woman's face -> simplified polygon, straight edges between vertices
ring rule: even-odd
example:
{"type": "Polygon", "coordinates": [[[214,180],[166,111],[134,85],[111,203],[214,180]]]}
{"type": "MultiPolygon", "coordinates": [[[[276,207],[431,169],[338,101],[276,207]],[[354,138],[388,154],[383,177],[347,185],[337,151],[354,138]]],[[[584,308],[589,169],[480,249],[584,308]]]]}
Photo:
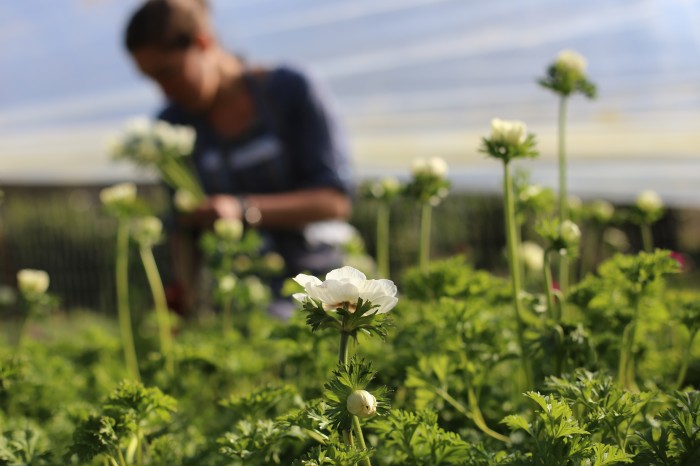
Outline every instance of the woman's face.
{"type": "Polygon", "coordinates": [[[157,83],[167,98],[191,111],[197,112],[206,110],[212,105],[218,90],[219,80],[213,48],[196,43],[185,49],[168,51],[152,46],[143,47],[133,52],[132,56],[141,72],[157,83]]]}

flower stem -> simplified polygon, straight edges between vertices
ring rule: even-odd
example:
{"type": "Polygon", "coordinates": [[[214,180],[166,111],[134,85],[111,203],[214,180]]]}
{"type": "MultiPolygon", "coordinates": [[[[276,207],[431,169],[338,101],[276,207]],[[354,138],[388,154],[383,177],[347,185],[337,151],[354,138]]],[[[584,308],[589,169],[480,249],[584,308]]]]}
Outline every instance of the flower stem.
{"type": "Polygon", "coordinates": [[[554,297],[552,293],[552,265],[551,250],[547,249],[544,253],[544,263],[542,269],[544,273],[544,278],[545,296],[547,296],[547,311],[549,311],[549,315],[554,322],[558,323],[561,318],[554,306],[554,297]]]}
{"type": "Polygon", "coordinates": [[[377,215],[376,247],[377,261],[377,269],[380,277],[388,279],[390,274],[389,265],[389,239],[390,217],[390,207],[388,203],[380,201],[378,206],[377,215]]]}
{"type": "Polygon", "coordinates": [[[348,344],[349,334],[341,331],[341,336],[339,350],[339,363],[340,363],[346,366],[348,358],[348,344]]]}
{"type": "MultiPolygon", "coordinates": [[[[367,450],[366,444],[364,439],[360,422],[358,416],[353,415],[353,426],[359,445],[363,450],[367,450]]],[[[371,461],[367,458],[361,462],[366,466],[371,466],[371,461]]]]}
{"type": "Polygon", "coordinates": [[[684,351],[681,365],[675,386],[675,390],[680,390],[684,381],[686,376],[690,358],[693,343],[696,336],[698,332],[694,332],[690,334],[689,340],[687,346],[684,351]]]}
{"type": "MultiPolygon", "coordinates": [[[[566,131],[567,97],[561,96],[559,104],[558,141],[559,183],[559,216],[560,224],[569,218],[568,205],[567,176],[566,141],[565,137],[566,131]]],[[[562,303],[564,302],[568,288],[569,274],[569,261],[568,256],[560,256],[559,284],[559,288],[562,294],[562,303]]]]}
{"type": "Polygon", "coordinates": [[[174,375],[173,346],[169,314],[166,298],[161,278],[151,248],[147,246],[140,246],[140,252],[153,297],[160,339],[160,344],[161,352],[165,361],[166,369],[170,375],[174,375]]]}
{"type": "Polygon", "coordinates": [[[469,419],[471,419],[481,431],[493,438],[510,444],[510,439],[507,437],[491,429],[486,423],[478,405],[478,400],[476,397],[476,393],[472,387],[468,387],[469,404],[470,408],[468,409],[461,403],[453,397],[444,389],[437,387],[433,387],[434,391],[455,409],[469,419]]]}
{"type": "Polygon", "coordinates": [[[232,298],[228,297],[224,299],[222,311],[222,322],[223,332],[224,336],[228,335],[232,329],[232,319],[231,312],[232,302],[232,298]]]}
{"type": "Polygon", "coordinates": [[[653,252],[653,239],[651,225],[648,223],[644,223],[640,225],[643,246],[645,251],[648,252],[653,252]]]}
{"type": "Polygon", "coordinates": [[[432,207],[428,202],[422,203],[421,214],[420,245],[419,256],[419,265],[422,271],[426,271],[429,262],[431,227],[431,219],[432,207]]]}
{"type": "Polygon", "coordinates": [[[117,229],[116,266],[116,291],[117,297],[118,317],[123,348],[127,370],[131,378],[137,381],[141,381],[139,370],[133,335],[129,305],[128,282],[128,256],[129,234],[128,225],[124,219],[119,219],[117,229]]]}
{"type": "Polygon", "coordinates": [[[521,287],[519,269],[518,246],[516,243],[515,218],[512,179],[509,162],[504,162],[504,188],[505,218],[509,268],[511,277],[513,301],[517,327],[517,336],[521,354],[522,368],[525,378],[526,389],[533,388],[533,379],[530,365],[530,361],[526,354],[524,340],[524,331],[523,314],[520,297],[521,287]]]}

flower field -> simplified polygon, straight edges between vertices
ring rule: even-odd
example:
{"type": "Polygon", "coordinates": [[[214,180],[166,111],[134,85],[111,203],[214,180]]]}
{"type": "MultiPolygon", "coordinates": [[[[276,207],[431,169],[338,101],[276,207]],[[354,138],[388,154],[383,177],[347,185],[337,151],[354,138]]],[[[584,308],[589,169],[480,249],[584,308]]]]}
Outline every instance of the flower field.
{"type": "MultiPolygon", "coordinates": [[[[595,96],[595,87],[585,75],[585,60],[571,51],[559,56],[540,83],[561,98],[560,192],[529,184],[527,177],[512,171],[512,160],[537,157],[536,139],[522,122],[494,119],[480,149],[503,167],[503,230],[508,270],[498,274],[478,268],[463,254],[431,259],[434,212],[445,207],[449,196],[448,166],[438,157],[414,161],[408,183],[387,179],[366,182],[357,194],[374,208],[370,235],[376,257],[368,259],[357,242],[348,246],[348,264],[321,277],[300,274],[284,283],[298,310],[287,323],[266,315],[271,294],[259,277],[275,277],[283,266],[278,257],[258,254],[258,234],[232,221],[218,221],[200,242],[209,274],[209,308],[185,321],[169,310],[154,247],[163,240],[162,224],[132,184],[118,184],[100,192],[105,215],[115,228],[114,298],[117,317],[90,312],[59,312],[61,297],[52,294],[51,276],[42,270],[23,269],[18,275],[16,292],[3,287],[2,307],[19,311],[3,320],[5,338],[0,343],[0,465],[440,465],[597,466],[622,464],[670,466],[700,465],[700,349],[695,338],[700,330],[700,291],[679,281],[687,266],[681,254],[656,248],[652,227],[665,214],[662,200],[653,192],[642,192],[633,206],[619,209],[603,199],[581,205],[566,195],[565,102],[573,93],[595,96]],[[419,222],[414,259],[400,259],[413,264],[394,278],[390,245],[396,234],[392,207],[400,200],[414,209],[419,222]],[[147,284],[147,299],[134,300],[134,268],[140,269],[147,284]],[[624,229],[639,233],[639,248],[630,247],[624,229]]],[[[191,197],[201,197],[178,150],[176,165],[148,146],[159,166],[174,188],[184,179],[191,197]]],[[[141,124],[139,135],[151,137],[141,124]]]]}

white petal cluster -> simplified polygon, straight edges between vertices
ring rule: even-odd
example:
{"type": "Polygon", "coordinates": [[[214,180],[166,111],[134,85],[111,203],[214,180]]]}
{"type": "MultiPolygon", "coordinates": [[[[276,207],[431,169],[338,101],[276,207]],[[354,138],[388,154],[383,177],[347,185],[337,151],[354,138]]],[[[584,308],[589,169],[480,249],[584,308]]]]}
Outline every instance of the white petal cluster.
{"type": "Polygon", "coordinates": [[[140,164],[148,165],[161,162],[168,157],[179,157],[188,155],[192,152],[195,136],[193,128],[187,126],[173,125],[163,121],[154,121],[144,118],[133,118],[128,121],[122,134],[113,139],[109,145],[110,151],[115,159],[124,158],[132,160],[140,164]]]}
{"type": "Polygon", "coordinates": [[[542,186],[538,185],[529,185],[523,189],[519,194],[519,198],[521,202],[527,202],[532,199],[540,195],[543,191],[542,186]]]}
{"type": "Polygon", "coordinates": [[[418,158],[413,161],[411,171],[414,177],[424,175],[431,176],[437,178],[445,178],[448,173],[448,166],[444,159],[437,157],[431,157],[427,159],[423,158],[418,158]]]}
{"type": "Polygon", "coordinates": [[[647,190],[640,193],[636,199],[635,205],[643,212],[651,213],[656,212],[662,209],[664,205],[659,195],[655,191],[647,190]]]}
{"type": "Polygon", "coordinates": [[[47,291],[50,282],[48,273],[42,270],[28,269],[22,269],[17,274],[17,278],[18,288],[23,295],[28,296],[35,296],[43,294],[47,291]]]}
{"type": "Polygon", "coordinates": [[[383,279],[367,279],[364,273],[350,266],[346,266],[329,272],[326,276],[326,280],[322,282],[316,277],[299,273],[294,280],[305,288],[305,293],[297,293],[292,296],[302,303],[309,299],[320,301],[326,311],[347,307],[353,313],[356,309],[359,298],[366,302],[370,302],[376,307],[373,313],[380,314],[389,312],[398,303],[397,288],[391,280],[383,279]]]}
{"type": "Polygon", "coordinates": [[[376,413],[377,405],[376,398],[370,393],[365,390],[354,390],[348,397],[346,403],[347,410],[352,414],[362,418],[366,418],[376,413]]]}
{"type": "Polygon", "coordinates": [[[179,189],[175,192],[173,201],[176,208],[179,212],[186,213],[191,213],[198,207],[199,203],[197,197],[188,190],[184,189],[179,189]]]}
{"type": "Polygon", "coordinates": [[[107,207],[115,207],[129,205],[133,204],[135,202],[137,194],[137,188],[135,184],[130,182],[126,182],[124,183],[120,183],[107,188],[105,188],[100,191],[100,201],[107,207]]]}
{"type": "Polygon", "coordinates": [[[147,246],[151,246],[159,242],[163,233],[163,225],[161,220],[153,216],[147,216],[135,220],[132,225],[132,235],[138,243],[147,246]]]}
{"type": "Polygon", "coordinates": [[[541,271],[544,266],[544,251],[542,247],[536,243],[529,241],[525,241],[520,246],[520,257],[523,263],[529,270],[536,271],[541,271]]]}
{"type": "Polygon", "coordinates": [[[228,241],[238,241],[242,236],[244,226],[241,221],[237,219],[226,219],[222,218],[216,220],[213,225],[214,231],[219,238],[228,241]]]}
{"type": "Polygon", "coordinates": [[[508,145],[514,146],[522,144],[527,138],[527,128],[524,122],[515,120],[511,121],[494,118],[491,122],[491,141],[508,145]]]}
{"type": "Polygon", "coordinates": [[[585,74],[587,66],[587,60],[578,52],[568,49],[560,51],[555,61],[555,65],[559,68],[567,71],[571,71],[581,75],[585,74]]]}
{"type": "Polygon", "coordinates": [[[399,180],[394,177],[386,177],[380,181],[373,183],[370,189],[371,193],[374,197],[379,199],[381,198],[394,196],[394,195],[398,194],[401,189],[401,184],[399,180]]]}
{"type": "Polygon", "coordinates": [[[569,220],[564,220],[559,228],[559,234],[563,242],[568,245],[574,245],[579,242],[581,236],[581,232],[578,226],[573,222],[569,220]]]}
{"type": "Polygon", "coordinates": [[[225,275],[219,280],[218,284],[218,288],[220,292],[224,294],[228,294],[232,292],[235,288],[237,281],[236,277],[233,275],[225,275]]]}

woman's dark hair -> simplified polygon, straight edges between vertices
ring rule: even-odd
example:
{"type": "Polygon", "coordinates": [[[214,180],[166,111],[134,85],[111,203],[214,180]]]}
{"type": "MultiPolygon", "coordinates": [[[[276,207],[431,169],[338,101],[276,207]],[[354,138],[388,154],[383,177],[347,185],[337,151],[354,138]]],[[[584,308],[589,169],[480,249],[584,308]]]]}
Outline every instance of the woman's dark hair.
{"type": "Polygon", "coordinates": [[[128,22],[125,34],[125,47],[131,53],[140,48],[147,46],[152,46],[166,50],[180,50],[188,48],[193,42],[197,34],[209,27],[207,23],[208,7],[207,0],[148,0],[135,11],[128,22]]]}

